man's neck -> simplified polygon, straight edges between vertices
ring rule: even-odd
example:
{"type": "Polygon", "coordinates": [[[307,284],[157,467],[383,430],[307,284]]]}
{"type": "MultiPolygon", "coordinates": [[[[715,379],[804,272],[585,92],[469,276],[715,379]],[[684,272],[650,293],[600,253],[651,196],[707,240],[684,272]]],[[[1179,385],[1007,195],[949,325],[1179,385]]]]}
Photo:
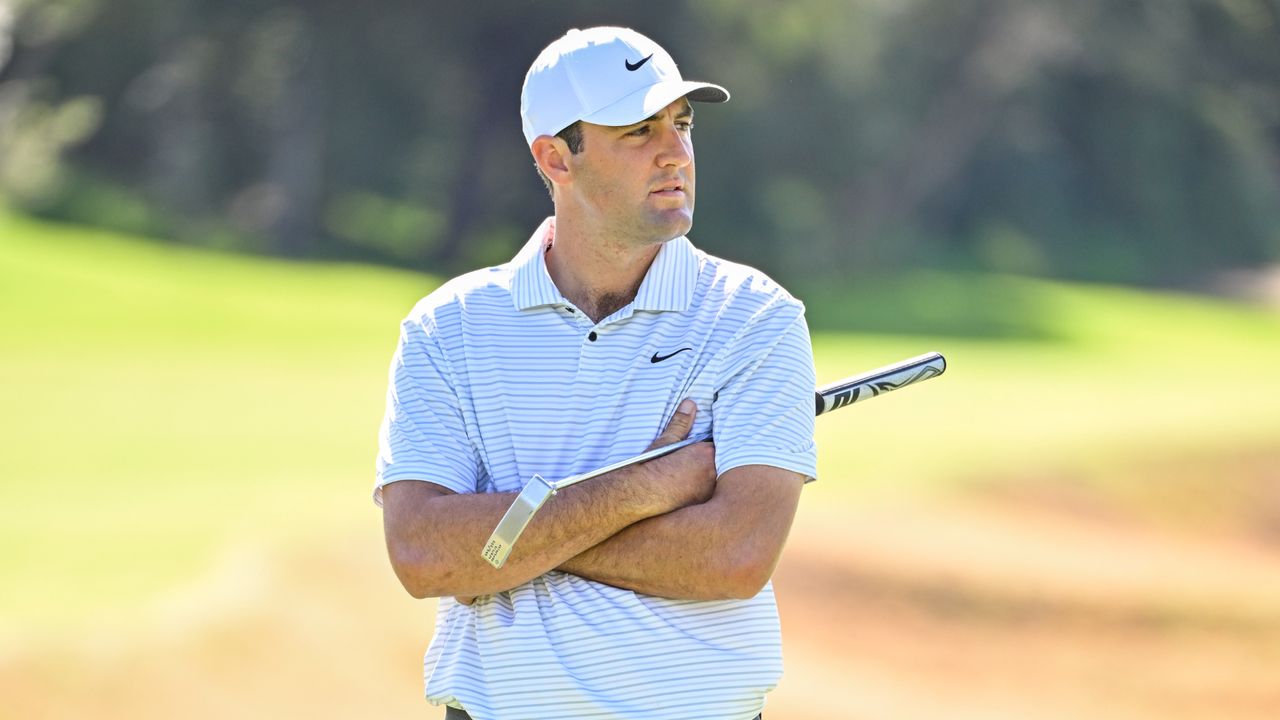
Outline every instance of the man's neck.
{"type": "Polygon", "coordinates": [[[660,248],[660,244],[643,245],[629,244],[603,233],[595,234],[558,216],[554,227],[552,244],[546,255],[546,265],[551,278],[562,295],[597,323],[633,301],[648,270],[660,248]]]}

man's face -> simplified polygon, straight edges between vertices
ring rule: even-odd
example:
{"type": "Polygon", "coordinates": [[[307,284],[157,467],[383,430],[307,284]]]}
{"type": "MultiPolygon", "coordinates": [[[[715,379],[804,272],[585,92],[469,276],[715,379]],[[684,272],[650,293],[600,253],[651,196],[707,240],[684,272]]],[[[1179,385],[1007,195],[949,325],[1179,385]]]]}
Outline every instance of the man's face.
{"type": "Polygon", "coordinates": [[[692,226],[695,175],[692,139],[693,111],[688,101],[682,97],[644,121],[629,126],[611,127],[583,123],[583,148],[578,154],[570,156],[568,162],[573,174],[573,183],[567,189],[569,197],[602,231],[624,240],[644,244],[663,242],[687,233],[692,226]]]}

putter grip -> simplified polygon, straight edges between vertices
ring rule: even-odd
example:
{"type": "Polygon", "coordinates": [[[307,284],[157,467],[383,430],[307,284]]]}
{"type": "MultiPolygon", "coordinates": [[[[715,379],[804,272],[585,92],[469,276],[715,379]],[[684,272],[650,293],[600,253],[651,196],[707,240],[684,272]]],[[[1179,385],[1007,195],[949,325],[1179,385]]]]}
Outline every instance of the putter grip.
{"type": "Polygon", "coordinates": [[[815,393],[815,414],[818,415],[925,380],[942,375],[946,368],[946,360],[940,353],[932,352],[841,380],[818,389],[815,393]]]}

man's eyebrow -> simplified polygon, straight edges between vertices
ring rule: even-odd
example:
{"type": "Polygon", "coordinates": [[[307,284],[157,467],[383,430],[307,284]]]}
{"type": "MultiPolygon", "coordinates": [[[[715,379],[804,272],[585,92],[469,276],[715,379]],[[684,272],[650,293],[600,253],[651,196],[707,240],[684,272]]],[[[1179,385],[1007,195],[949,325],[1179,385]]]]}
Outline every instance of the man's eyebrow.
{"type": "MultiPolygon", "coordinates": [[[[694,114],[694,110],[690,104],[686,104],[680,111],[675,114],[675,119],[679,119],[692,118],[694,114]]],[[[636,125],[657,121],[661,112],[660,112],[633,124],[636,125]]]]}

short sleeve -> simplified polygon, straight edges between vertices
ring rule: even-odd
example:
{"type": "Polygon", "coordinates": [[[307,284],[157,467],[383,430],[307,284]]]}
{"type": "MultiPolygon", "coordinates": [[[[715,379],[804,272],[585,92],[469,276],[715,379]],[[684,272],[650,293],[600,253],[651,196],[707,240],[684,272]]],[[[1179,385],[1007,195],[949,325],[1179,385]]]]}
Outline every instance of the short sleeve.
{"type": "Polygon", "coordinates": [[[452,374],[443,351],[420,322],[410,319],[402,323],[399,343],[390,367],[385,413],[380,430],[373,500],[381,506],[383,486],[402,480],[429,481],[461,494],[476,492],[481,466],[473,444],[467,435],[464,414],[455,388],[460,387],[452,374]]]}
{"type": "Polygon", "coordinates": [[[817,451],[814,436],[814,396],[816,379],[810,339],[802,304],[793,301],[774,304],[759,313],[729,346],[724,366],[724,376],[713,403],[713,427],[718,475],[738,466],[756,464],[777,467],[799,473],[810,479],[816,478],[817,451]]]}

